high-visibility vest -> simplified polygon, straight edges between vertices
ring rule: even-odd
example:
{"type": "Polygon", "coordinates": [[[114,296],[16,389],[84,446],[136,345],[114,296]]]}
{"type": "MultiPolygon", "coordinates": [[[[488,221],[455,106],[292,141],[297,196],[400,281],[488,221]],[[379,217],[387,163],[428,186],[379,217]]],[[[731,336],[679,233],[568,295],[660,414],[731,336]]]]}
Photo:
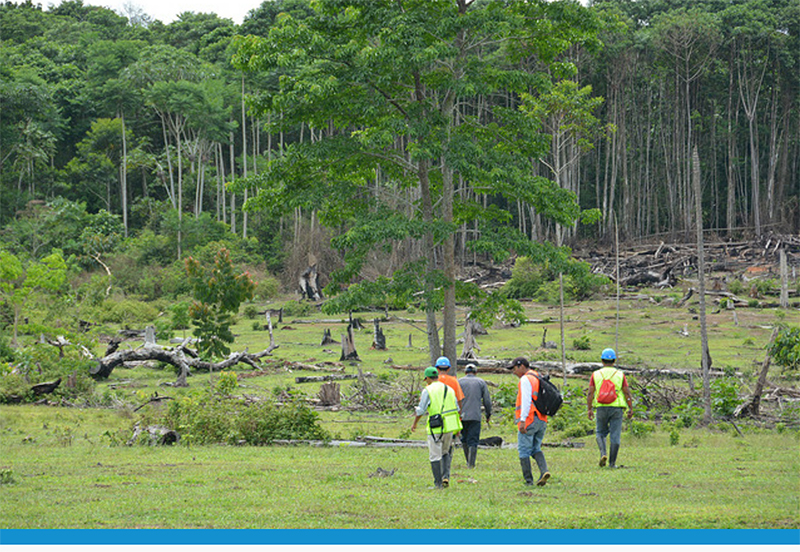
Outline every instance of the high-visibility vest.
{"type": "MultiPolygon", "coordinates": [[[[529,412],[525,421],[525,427],[528,427],[533,422],[535,417],[538,417],[542,421],[547,422],[547,416],[544,415],[537,410],[533,401],[538,396],[539,388],[539,381],[536,376],[537,374],[535,371],[531,370],[522,377],[530,380],[532,392],[531,395],[531,403],[529,412]]],[[[515,414],[515,419],[519,419],[521,415],[521,409],[522,391],[521,389],[522,381],[521,377],[518,383],[518,391],[516,399],[515,414]]]]}
{"type": "Polygon", "coordinates": [[[458,412],[455,394],[445,383],[435,381],[426,387],[430,401],[428,408],[429,420],[431,415],[441,414],[443,419],[443,427],[431,429],[429,423],[427,428],[429,434],[436,435],[443,433],[453,433],[461,430],[462,426],[458,412]]]}
{"type": "Polygon", "coordinates": [[[593,372],[592,376],[594,385],[593,407],[620,407],[627,408],[627,403],[622,389],[624,380],[624,376],[623,372],[613,367],[605,367],[593,372]],[[615,386],[617,393],[617,397],[614,402],[607,404],[599,403],[597,399],[603,380],[610,380],[615,386]]]}

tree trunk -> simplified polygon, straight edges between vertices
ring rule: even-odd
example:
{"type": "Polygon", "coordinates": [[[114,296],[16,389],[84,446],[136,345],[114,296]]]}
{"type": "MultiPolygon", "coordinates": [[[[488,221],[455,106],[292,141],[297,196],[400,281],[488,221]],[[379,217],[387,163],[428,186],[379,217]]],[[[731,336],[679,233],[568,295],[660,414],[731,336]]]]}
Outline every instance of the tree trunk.
{"type": "Polygon", "coordinates": [[[705,261],[704,254],[702,208],[701,202],[700,161],[696,145],[693,151],[693,174],[695,201],[695,209],[697,233],[698,265],[699,291],[699,307],[701,331],[701,361],[703,378],[704,400],[704,424],[710,424],[712,415],[711,407],[710,376],[711,360],[709,352],[706,322],[705,299],[705,261]]]}

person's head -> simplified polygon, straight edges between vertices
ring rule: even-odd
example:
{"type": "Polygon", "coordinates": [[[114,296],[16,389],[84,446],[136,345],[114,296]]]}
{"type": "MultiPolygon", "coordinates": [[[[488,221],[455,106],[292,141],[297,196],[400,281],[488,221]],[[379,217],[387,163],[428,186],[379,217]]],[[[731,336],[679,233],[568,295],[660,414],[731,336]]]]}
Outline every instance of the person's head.
{"type": "Polygon", "coordinates": [[[528,372],[530,364],[526,357],[517,357],[505,368],[512,371],[517,377],[521,377],[528,372]]]}
{"type": "Polygon", "coordinates": [[[616,359],[616,354],[613,348],[607,348],[602,351],[601,356],[601,361],[605,364],[613,364],[616,359]]]}
{"type": "Polygon", "coordinates": [[[451,366],[450,360],[446,357],[442,356],[437,359],[435,365],[436,369],[442,372],[446,372],[450,370],[451,366]]]}
{"type": "Polygon", "coordinates": [[[468,374],[475,374],[476,372],[476,366],[473,364],[468,364],[465,369],[465,373],[468,374]]]}
{"type": "Polygon", "coordinates": [[[424,372],[424,377],[430,384],[430,381],[434,380],[438,380],[438,370],[434,367],[427,367],[424,372]]]}

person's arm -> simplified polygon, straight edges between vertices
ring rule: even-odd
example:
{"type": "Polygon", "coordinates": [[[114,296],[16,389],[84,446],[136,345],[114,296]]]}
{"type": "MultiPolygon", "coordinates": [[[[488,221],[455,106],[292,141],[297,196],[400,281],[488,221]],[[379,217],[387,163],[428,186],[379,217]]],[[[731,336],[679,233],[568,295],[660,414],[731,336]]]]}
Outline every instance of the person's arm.
{"type": "Polygon", "coordinates": [[[532,386],[529,378],[525,376],[520,378],[519,385],[519,392],[521,395],[521,404],[520,417],[518,421],[518,428],[521,433],[526,433],[526,428],[525,423],[530,411],[532,400],[532,386]]]}
{"type": "Polygon", "coordinates": [[[622,389],[626,399],[627,405],[627,414],[629,419],[631,419],[633,415],[632,400],[632,395],[626,379],[623,374],[623,382],[622,389]]]}
{"type": "Polygon", "coordinates": [[[594,376],[593,378],[593,374],[590,379],[589,387],[587,393],[587,405],[588,419],[592,421],[594,416],[593,413],[593,402],[595,391],[594,376]]]}
{"type": "Polygon", "coordinates": [[[487,423],[488,425],[492,412],[491,396],[488,389],[488,385],[484,384],[482,387],[482,397],[485,414],[487,423]]]}
{"type": "Polygon", "coordinates": [[[422,391],[419,404],[415,410],[415,418],[412,424],[411,431],[415,431],[418,423],[421,417],[427,413],[428,406],[430,405],[430,400],[427,389],[427,388],[422,391]]]}

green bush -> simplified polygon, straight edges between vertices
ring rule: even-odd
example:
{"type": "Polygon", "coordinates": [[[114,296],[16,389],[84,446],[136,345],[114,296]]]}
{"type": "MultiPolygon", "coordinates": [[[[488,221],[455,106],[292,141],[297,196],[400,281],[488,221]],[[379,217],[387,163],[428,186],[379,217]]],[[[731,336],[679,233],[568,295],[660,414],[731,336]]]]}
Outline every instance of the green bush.
{"type": "Polygon", "coordinates": [[[719,378],[711,381],[711,401],[712,411],[716,414],[722,416],[732,416],[736,408],[741,402],[738,396],[738,382],[732,378],[719,378]]]}
{"type": "MultiPolygon", "coordinates": [[[[555,304],[560,301],[560,294],[559,273],[546,262],[538,263],[528,257],[523,256],[516,259],[512,272],[512,278],[502,288],[504,294],[509,297],[518,299],[527,298],[534,298],[545,303],[555,304]]],[[[608,283],[608,278],[592,273],[590,265],[586,262],[570,259],[567,263],[563,278],[564,296],[566,300],[585,299],[597,292],[608,283]]]]}
{"type": "Polygon", "coordinates": [[[775,340],[769,348],[769,352],[774,363],[791,372],[800,371],[800,327],[793,327],[781,326],[775,340]]]}
{"type": "Polygon", "coordinates": [[[96,314],[98,322],[118,324],[125,326],[139,326],[153,323],[158,317],[159,313],[156,307],[150,303],[129,299],[119,301],[115,300],[108,300],[104,301],[97,311],[96,314]]]}
{"type": "Polygon", "coordinates": [[[320,426],[318,414],[301,402],[292,400],[279,407],[270,401],[254,403],[225,393],[234,390],[235,373],[222,377],[217,382],[216,392],[209,388],[197,391],[169,403],[168,408],[160,412],[153,411],[142,419],[144,425],[158,424],[168,427],[179,433],[183,444],[235,444],[266,445],[278,440],[330,440],[329,433],[320,426]]]}
{"type": "Polygon", "coordinates": [[[300,301],[290,301],[283,305],[283,311],[284,315],[292,317],[301,317],[311,315],[313,307],[311,303],[300,301]]]}
{"type": "Polygon", "coordinates": [[[586,409],[586,392],[584,388],[568,386],[562,393],[564,401],[556,416],[548,417],[548,429],[561,432],[568,438],[577,438],[584,437],[593,433],[595,429],[595,423],[588,419],[586,409]]]}
{"type": "Polygon", "coordinates": [[[257,318],[259,314],[258,313],[258,306],[251,304],[247,304],[243,309],[244,318],[248,319],[253,320],[257,318]]]}
{"type": "Polygon", "coordinates": [[[743,282],[739,279],[734,279],[728,283],[728,291],[734,294],[740,294],[744,290],[744,286],[743,282]]]}
{"type": "Polygon", "coordinates": [[[655,431],[655,425],[651,422],[646,422],[642,421],[632,420],[628,427],[628,431],[633,437],[638,438],[643,438],[655,431]]]}
{"type": "Polygon", "coordinates": [[[573,348],[577,350],[590,350],[591,348],[590,337],[585,335],[580,337],[573,340],[573,348]]]}

